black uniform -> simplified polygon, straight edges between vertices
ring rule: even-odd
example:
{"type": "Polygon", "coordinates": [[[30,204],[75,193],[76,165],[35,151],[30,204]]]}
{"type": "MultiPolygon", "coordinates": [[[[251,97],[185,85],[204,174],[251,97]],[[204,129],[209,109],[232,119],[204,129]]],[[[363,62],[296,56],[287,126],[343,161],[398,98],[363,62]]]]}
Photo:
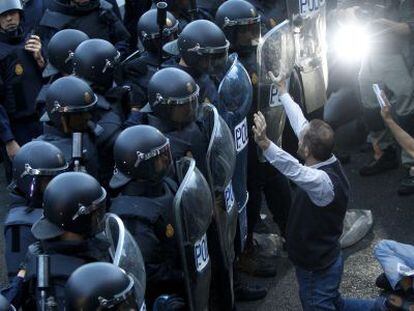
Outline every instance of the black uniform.
{"type": "Polygon", "coordinates": [[[191,123],[180,129],[170,126],[164,121],[152,114],[146,114],[143,119],[143,123],[154,127],[161,131],[170,141],[171,145],[172,158],[175,162],[185,156],[191,155],[196,161],[197,166],[202,173],[206,176],[206,166],[205,155],[207,151],[209,141],[204,129],[202,122],[196,121],[191,123]]]}
{"type": "Polygon", "coordinates": [[[70,6],[68,1],[62,0],[52,0],[44,14],[39,24],[39,30],[42,38],[47,41],[59,30],[70,28],[80,30],[84,32],[91,38],[97,38],[104,39],[114,44],[121,53],[126,55],[128,51],[128,47],[126,41],[129,37],[129,33],[125,28],[119,16],[114,9],[115,7],[119,11],[118,7],[104,0],[91,0],[87,8],[79,8],[74,6],[70,6]]]}
{"type": "Polygon", "coordinates": [[[26,204],[26,200],[22,197],[16,194],[11,194],[12,203],[9,205],[10,209],[4,222],[4,235],[6,248],[5,249],[5,254],[9,279],[15,277],[24,258],[28,248],[32,244],[37,241],[32,234],[30,230],[32,225],[41,217],[43,211],[41,207],[35,208],[29,208],[26,204]]]}
{"type": "MultiPolygon", "coordinates": [[[[38,122],[39,116],[35,101],[37,95],[42,86],[42,80],[41,71],[30,52],[24,50],[25,41],[23,36],[16,42],[11,41],[4,33],[0,32],[0,134],[0,138],[3,144],[15,139],[20,146],[41,134],[41,124],[38,122]]],[[[2,146],[3,159],[5,159],[6,175],[9,182],[11,178],[11,166],[4,146],[2,146]]]]}
{"type": "Polygon", "coordinates": [[[136,86],[133,90],[134,98],[134,104],[138,107],[142,107],[148,102],[147,91],[148,83],[154,73],[158,71],[159,61],[159,57],[153,53],[149,52],[143,52],[139,57],[128,62],[124,67],[124,73],[123,77],[125,84],[136,86]]]}
{"type": "Polygon", "coordinates": [[[27,34],[33,30],[35,30],[38,25],[43,14],[46,9],[48,4],[50,0],[27,0],[22,2],[24,2],[24,8],[25,17],[23,21],[24,32],[27,34]]]}
{"type": "Polygon", "coordinates": [[[177,290],[183,287],[183,277],[180,268],[173,226],[174,222],[173,217],[173,202],[177,186],[171,179],[165,178],[160,184],[155,185],[144,182],[130,181],[121,191],[121,195],[113,200],[110,211],[120,216],[129,232],[133,235],[139,246],[145,262],[147,281],[147,291],[146,293],[147,303],[152,304],[155,298],[162,294],[177,294],[177,290]]]}

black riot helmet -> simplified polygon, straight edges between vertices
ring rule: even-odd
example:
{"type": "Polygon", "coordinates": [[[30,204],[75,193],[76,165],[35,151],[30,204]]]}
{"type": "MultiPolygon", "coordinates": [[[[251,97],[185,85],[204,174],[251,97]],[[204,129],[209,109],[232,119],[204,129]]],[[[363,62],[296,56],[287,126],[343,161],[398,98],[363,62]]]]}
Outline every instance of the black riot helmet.
{"type": "Polygon", "coordinates": [[[12,43],[16,42],[16,43],[20,41],[23,37],[24,33],[23,28],[23,24],[22,20],[24,17],[24,13],[22,5],[22,2],[19,0],[4,0],[0,1],[0,15],[4,14],[11,11],[15,11],[19,12],[21,20],[20,19],[20,24],[15,27],[7,29],[0,29],[1,31],[5,33],[7,37],[12,43]]]}
{"type": "Polygon", "coordinates": [[[65,310],[70,311],[95,310],[141,310],[143,302],[139,301],[139,297],[143,296],[143,289],[132,275],[126,273],[120,268],[110,263],[98,262],[83,265],[72,273],[66,284],[65,291],[66,300],[65,302],[66,306],[65,310]]]}
{"type": "Polygon", "coordinates": [[[224,33],[218,26],[211,22],[206,20],[197,20],[188,24],[182,31],[177,40],[165,45],[164,48],[169,54],[179,54],[187,65],[201,73],[205,73],[216,74],[222,72],[228,59],[229,42],[228,42],[224,33]]]}
{"type": "Polygon", "coordinates": [[[42,121],[50,121],[55,126],[59,128],[63,127],[64,132],[77,131],[81,131],[82,132],[88,129],[88,123],[91,118],[91,111],[95,109],[97,101],[97,97],[94,93],[89,85],[83,80],[73,76],[67,76],[56,80],[51,84],[46,93],[46,109],[47,117],[42,117],[42,121]]]}
{"type": "Polygon", "coordinates": [[[56,176],[64,172],[68,169],[68,165],[63,154],[60,149],[47,142],[41,141],[31,141],[22,146],[16,155],[13,160],[13,182],[12,184],[17,192],[23,194],[31,206],[39,208],[41,206],[45,189],[49,182],[56,176]]]}
{"type": "Polygon", "coordinates": [[[152,126],[144,125],[139,125],[125,129],[118,137],[115,143],[114,148],[115,171],[110,184],[111,188],[118,188],[126,184],[133,179],[141,181],[146,181],[155,184],[159,183],[168,173],[171,166],[172,160],[169,141],[161,132],[152,126]]]}
{"type": "Polygon", "coordinates": [[[75,51],[79,44],[89,39],[88,35],[81,31],[73,29],[65,29],[56,33],[50,40],[47,47],[47,51],[49,63],[43,73],[43,77],[49,77],[56,74],[60,72],[65,75],[72,74],[73,70],[73,66],[72,61],[75,51]]]}
{"type": "Polygon", "coordinates": [[[83,42],[76,48],[73,59],[73,70],[76,75],[96,86],[101,87],[106,89],[112,87],[115,69],[118,67],[120,60],[120,52],[109,42],[102,39],[90,39],[83,42]]]}
{"type": "Polygon", "coordinates": [[[158,117],[164,121],[175,127],[180,128],[196,120],[198,115],[199,107],[198,103],[199,91],[199,87],[191,76],[182,70],[173,67],[162,69],[153,75],[148,84],[148,96],[149,104],[153,113],[158,117]]]}
{"type": "Polygon", "coordinates": [[[239,51],[248,48],[255,47],[258,45],[261,33],[260,29],[260,25],[261,18],[254,6],[245,0],[231,0],[223,3],[218,9],[216,15],[216,23],[223,31],[230,42],[232,50],[239,51]]]}
{"type": "MultiPolygon", "coordinates": [[[[145,50],[154,53],[158,53],[160,36],[158,23],[157,22],[157,9],[151,9],[142,15],[138,22],[137,28],[138,32],[139,38],[145,48],[145,50]]],[[[170,12],[167,12],[165,27],[163,31],[162,39],[163,43],[169,42],[175,39],[177,35],[179,22],[170,12]]]]}
{"type": "Polygon", "coordinates": [[[44,210],[42,218],[33,225],[32,230],[33,235],[40,240],[44,240],[54,238],[60,236],[67,231],[83,235],[87,237],[93,236],[103,230],[103,226],[106,204],[106,192],[95,178],[85,173],[79,172],[66,172],[57,176],[50,182],[45,191],[43,197],[43,206],[44,210]]]}

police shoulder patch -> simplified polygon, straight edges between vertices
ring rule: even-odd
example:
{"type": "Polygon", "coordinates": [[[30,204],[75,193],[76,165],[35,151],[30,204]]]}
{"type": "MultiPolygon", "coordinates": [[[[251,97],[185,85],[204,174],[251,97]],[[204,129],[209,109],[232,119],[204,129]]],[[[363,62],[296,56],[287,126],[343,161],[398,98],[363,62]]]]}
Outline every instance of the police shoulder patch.
{"type": "Polygon", "coordinates": [[[251,79],[253,85],[257,85],[258,81],[258,77],[256,73],[254,72],[253,74],[252,72],[251,79]]]}
{"type": "Polygon", "coordinates": [[[23,66],[19,63],[18,62],[15,66],[15,74],[20,76],[21,75],[22,75],[24,71],[23,66]]]}
{"type": "Polygon", "coordinates": [[[166,227],[166,229],[165,234],[167,238],[172,238],[174,236],[175,232],[173,226],[170,224],[169,223],[166,227]]]}

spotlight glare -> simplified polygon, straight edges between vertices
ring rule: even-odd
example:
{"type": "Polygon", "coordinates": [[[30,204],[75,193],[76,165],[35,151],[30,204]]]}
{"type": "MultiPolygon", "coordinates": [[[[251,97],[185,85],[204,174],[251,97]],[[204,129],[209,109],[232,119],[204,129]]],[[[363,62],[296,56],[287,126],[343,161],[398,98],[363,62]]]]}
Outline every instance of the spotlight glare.
{"type": "Polygon", "coordinates": [[[368,53],[369,49],[369,38],[368,33],[365,28],[355,24],[350,24],[348,25],[342,25],[341,27],[337,32],[334,39],[334,46],[335,52],[339,58],[347,62],[351,62],[360,61],[368,53]]]}

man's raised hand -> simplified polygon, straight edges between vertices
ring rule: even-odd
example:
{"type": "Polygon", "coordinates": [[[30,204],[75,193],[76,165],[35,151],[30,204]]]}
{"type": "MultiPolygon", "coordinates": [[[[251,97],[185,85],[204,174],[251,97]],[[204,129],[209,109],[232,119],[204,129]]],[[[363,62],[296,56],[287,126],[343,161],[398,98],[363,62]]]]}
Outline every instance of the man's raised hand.
{"type": "Polygon", "coordinates": [[[265,118],[261,112],[259,111],[258,113],[254,114],[254,124],[252,128],[254,135],[254,139],[255,141],[262,150],[266,150],[270,145],[271,141],[268,138],[266,134],[266,129],[267,127],[265,118]]]}

